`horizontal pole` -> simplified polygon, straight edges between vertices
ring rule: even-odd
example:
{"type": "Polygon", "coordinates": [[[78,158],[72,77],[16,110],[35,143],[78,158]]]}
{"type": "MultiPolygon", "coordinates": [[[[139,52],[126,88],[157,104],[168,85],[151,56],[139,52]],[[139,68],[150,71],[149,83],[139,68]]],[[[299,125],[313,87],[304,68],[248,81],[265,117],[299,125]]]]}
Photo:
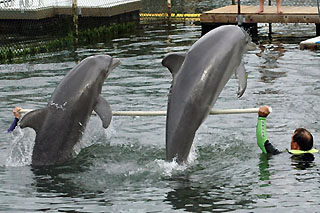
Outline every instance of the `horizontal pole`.
{"type": "MultiPolygon", "coordinates": [[[[168,113],[165,111],[112,111],[113,116],[164,116],[168,113]]],[[[259,109],[260,108],[246,108],[244,109],[229,109],[211,110],[209,114],[211,115],[230,114],[235,114],[254,113],[258,113],[259,109]]],[[[21,109],[20,112],[23,113],[27,113],[33,111],[32,109],[21,109]]],[[[93,110],[93,114],[95,115],[96,114],[93,110]]],[[[270,107],[270,111],[271,113],[271,109],[270,107]]]]}

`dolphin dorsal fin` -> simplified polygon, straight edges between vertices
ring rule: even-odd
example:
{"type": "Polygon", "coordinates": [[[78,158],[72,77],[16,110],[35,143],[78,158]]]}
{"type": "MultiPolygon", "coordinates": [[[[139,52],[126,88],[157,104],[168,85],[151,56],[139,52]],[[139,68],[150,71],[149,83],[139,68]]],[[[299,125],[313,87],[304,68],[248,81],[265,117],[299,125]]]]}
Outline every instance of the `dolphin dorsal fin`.
{"type": "Polygon", "coordinates": [[[34,129],[37,133],[42,126],[44,120],[45,120],[48,110],[48,108],[42,108],[44,109],[40,109],[32,111],[28,113],[21,119],[20,124],[19,124],[21,128],[29,127],[34,129]]]}
{"type": "Polygon", "coordinates": [[[109,104],[102,96],[98,96],[96,105],[94,106],[94,110],[98,115],[102,121],[103,127],[106,128],[110,125],[112,117],[112,113],[111,108],[109,104]]]}
{"type": "Polygon", "coordinates": [[[238,91],[237,95],[239,99],[242,96],[246,89],[247,85],[247,76],[245,68],[243,62],[241,62],[235,73],[236,75],[237,80],[238,78],[238,91]]]}
{"type": "Polygon", "coordinates": [[[168,68],[172,74],[174,78],[176,74],[177,74],[181,66],[184,61],[186,54],[184,53],[171,53],[169,54],[163,58],[162,63],[162,65],[168,68]]]}

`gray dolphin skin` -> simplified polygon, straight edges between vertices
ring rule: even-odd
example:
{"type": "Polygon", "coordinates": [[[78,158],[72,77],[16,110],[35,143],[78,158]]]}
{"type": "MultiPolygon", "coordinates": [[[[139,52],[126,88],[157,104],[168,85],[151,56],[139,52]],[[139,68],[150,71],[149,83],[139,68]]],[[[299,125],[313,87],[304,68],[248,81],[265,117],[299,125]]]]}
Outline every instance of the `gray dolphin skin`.
{"type": "Polygon", "coordinates": [[[32,111],[25,115],[20,122],[20,128],[31,127],[36,131],[35,143],[32,156],[32,166],[43,166],[60,164],[69,159],[72,155],[74,146],[81,138],[84,132],[88,120],[93,110],[96,112],[101,119],[104,128],[108,127],[111,121],[112,115],[111,109],[107,101],[100,95],[104,81],[112,70],[120,64],[120,60],[107,55],[90,56],[83,60],[70,71],[66,75],[55,89],[48,104],[45,108],[32,111]]]}
{"type": "Polygon", "coordinates": [[[166,158],[169,162],[175,159],[179,163],[186,163],[197,130],[209,113],[225,85],[235,71],[239,81],[238,97],[241,97],[245,90],[247,82],[245,69],[241,59],[246,51],[255,49],[255,44],[251,42],[250,36],[243,30],[237,26],[227,25],[213,29],[193,44],[187,53],[172,53],[167,55],[162,61],[162,65],[166,67],[171,71],[173,78],[171,89],[168,102],[166,124],[166,158]]]}

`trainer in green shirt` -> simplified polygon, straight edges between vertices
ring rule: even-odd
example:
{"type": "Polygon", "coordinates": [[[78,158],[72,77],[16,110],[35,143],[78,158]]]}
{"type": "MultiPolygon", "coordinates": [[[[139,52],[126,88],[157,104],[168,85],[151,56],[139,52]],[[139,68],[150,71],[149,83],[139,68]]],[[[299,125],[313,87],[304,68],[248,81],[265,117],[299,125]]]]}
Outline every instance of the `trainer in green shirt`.
{"type": "MultiPolygon", "coordinates": [[[[295,130],[291,140],[291,150],[286,150],[290,153],[294,155],[311,154],[318,152],[318,150],[314,148],[313,147],[313,137],[311,133],[307,130],[303,128],[299,128],[295,130]]],[[[271,108],[267,106],[263,106],[259,108],[258,117],[258,121],[256,130],[257,142],[258,146],[259,146],[263,153],[277,154],[282,153],[277,149],[269,142],[266,129],[266,118],[269,114],[271,108]]]]}

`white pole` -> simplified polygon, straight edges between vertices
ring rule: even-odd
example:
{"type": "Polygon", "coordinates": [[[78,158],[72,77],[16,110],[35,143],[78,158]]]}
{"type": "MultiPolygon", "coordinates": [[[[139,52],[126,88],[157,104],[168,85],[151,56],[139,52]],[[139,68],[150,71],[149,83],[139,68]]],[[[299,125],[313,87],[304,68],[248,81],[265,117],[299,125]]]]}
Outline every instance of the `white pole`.
{"type": "MultiPolygon", "coordinates": [[[[112,111],[113,116],[165,116],[167,112],[165,111],[112,111]]],[[[215,110],[211,110],[209,114],[211,115],[228,114],[234,114],[253,113],[258,113],[259,109],[260,108],[247,108],[243,109],[225,109],[215,110]]],[[[21,109],[20,112],[23,113],[27,113],[32,111],[34,110],[28,109],[21,109]]],[[[269,110],[271,113],[272,111],[271,106],[269,110]]],[[[93,112],[94,115],[97,113],[93,112]]]]}

